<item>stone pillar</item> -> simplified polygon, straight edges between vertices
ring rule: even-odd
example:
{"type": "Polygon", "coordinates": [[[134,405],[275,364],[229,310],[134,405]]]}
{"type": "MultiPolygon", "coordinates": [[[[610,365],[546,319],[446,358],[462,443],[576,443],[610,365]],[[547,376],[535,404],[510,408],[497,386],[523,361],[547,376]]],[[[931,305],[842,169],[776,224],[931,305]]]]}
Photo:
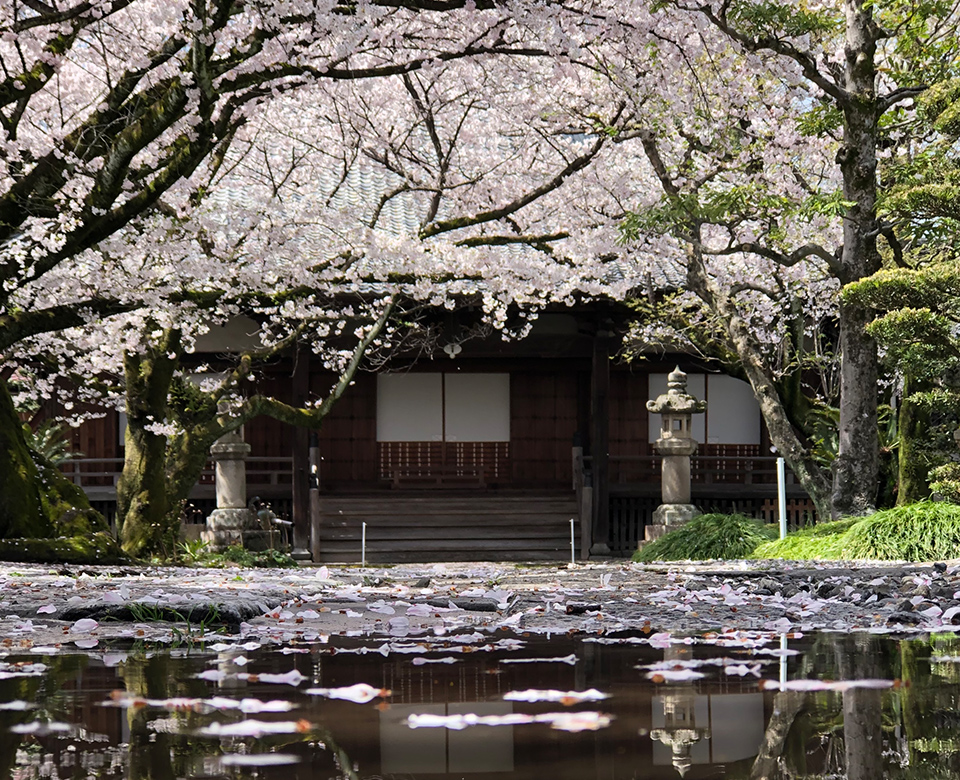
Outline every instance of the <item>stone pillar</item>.
{"type": "Polygon", "coordinates": [[[696,399],[687,392],[687,375],[677,367],[668,377],[668,392],[647,403],[648,410],[662,415],[661,435],[653,445],[662,456],[662,504],[654,511],[653,524],[645,528],[645,541],[651,541],[680,526],[701,512],[691,502],[691,470],[690,457],[696,452],[698,443],[692,436],[692,414],[704,412],[706,404],[696,399]]]}
{"type": "Polygon", "coordinates": [[[270,532],[260,528],[255,512],[247,506],[245,461],[251,449],[238,432],[234,431],[224,435],[211,448],[211,455],[215,464],[215,483],[217,507],[206,520],[207,529],[201,533],[201,539],[207,543],[212,551],[219,552],[232,545],[241,545],[252,550],[261,550],[269,548],[270,532]]]}

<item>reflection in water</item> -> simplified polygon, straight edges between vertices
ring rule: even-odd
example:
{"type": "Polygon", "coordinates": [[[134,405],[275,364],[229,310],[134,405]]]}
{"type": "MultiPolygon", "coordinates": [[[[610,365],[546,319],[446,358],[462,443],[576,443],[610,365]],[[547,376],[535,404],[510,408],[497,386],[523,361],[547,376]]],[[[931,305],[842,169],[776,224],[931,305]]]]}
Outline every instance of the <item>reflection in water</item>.
{"type": "Polygon", "coordinates": [[[960,690],[960,644],[954,637],[910,640],[828,634],[790,640],[795,654],[781,673],[778,658],[754,654],[741,643],[670,645],[666,650],[609,637],[581,640],[528,637],[520,648],[455,654],[440,647],[395,647],[391,653],[374,645],[305,645],[286,655],[278,648],[176,651],[141,649],[103,655],[19,656],[0,658],[0,772],[17,780],[76,777],[170,780],[183,777],[340,778],[345,779],[466,780],[638,780],[728,778],[783,780],[800,777],[893,778],[960,777],[958,694],[960,690]],[[510,691],[582,691],[589,687],[611,695],[602,701],[566,701],[569,711],[599,711],[614,716],[609,728],[573,733],[551,729],[552,716],[533,724],[520,722],[565,709],[562,695],[503,698],[510,691]],[[824,691],[764,690],[757,675],[770,680],[903,680],[890,688],[850,687],[824,691]],[[389,697],[361,704],[306,693],[309,688],[336,689],[362,682],[391,691],[389,697]],[[410,729],[408,716],[479,716],[509,725],[410,729]],[[258,675],[296,672],[304,678],[300,685],[267,684],[258,675]],[[578,662],[501,663],[506,659],[560,659],[574,652],[578,662]]]}

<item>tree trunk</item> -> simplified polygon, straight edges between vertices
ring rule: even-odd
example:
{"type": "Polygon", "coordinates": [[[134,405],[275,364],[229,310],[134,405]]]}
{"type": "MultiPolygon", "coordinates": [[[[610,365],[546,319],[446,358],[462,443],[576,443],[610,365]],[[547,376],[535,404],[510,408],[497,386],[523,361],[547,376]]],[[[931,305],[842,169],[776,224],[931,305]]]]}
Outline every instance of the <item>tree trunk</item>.
{"type": "Polygon", "coordinates": [[[789,733],[799,713],[803,710],[805,697],[803,693],[796,691],[781,691],[774,696],[773,711],[764,733],[764,737],[751,769],[750,780],[768,780],[777,776],[789,733]]]}
{"type": "MultiPolygon", "coordinates": [[[[883,757],[884,748],[882,734],[882,707],[881,690],[874,688],[851,688],[842,692],[843,725],[847,780],[872,780],[886,776],[883,757]]],[[[882,679],[886,675],[881,660],[882,651],[877,638],[868,636],[847,635],[838,637],[833,641],[840,680],[882,679]]]]}
{"type": "Polygon", "coordinates": [[[798,435],[792,423],[772,377],[762,360],[760,346],[756,342],[747,323],[743,320],[732,303],[727,299],[722,299],[719,304],[731,344],[739,356],[758,403],[772,441],[778,452],[785,460],[813,502],[821,519],[830,517],[830,484],[826,476],[798,435]]]}
{"type": "Polygon", "coordinates": [[[53,526],[49,518],[45,516],[41,505],[39,472],[27,447],[21,421],[16,411],[6,381],[0,379],[0,497],[0,538],[40,537],[45,538],[53,535],[53,526]]]}
{"type": "MultiPolygon", "coordinates": [[[[181,775],[174,770],[172,759],[174,752],[170,733],[150,730],[150,709],[146,707],[128,707],[126,715],[129,732],[129,776],[145,780],[172,780],[181,775]]],[[[122,671],[126,694],[131,697],[146,699],[166,699],[171,695],[170,682],[174,679],[169,656],[158,654],[144,658],[133,655],[123,664],[122,671]]]]}
{"type": "Polygon", "coordinates": [[[168,446],[166,467],[168,499],[172,507],[179,508],[186,502],[192,489],[198,482],[210,456],[210,448],[221,436],[239,427],[246,419],[232,419],[230,427],[223,427],[217,417],[204,424],[197,424],[189,431],[177,435],[168,446]]]}
{"type": "Polygon", "coordinates": [[[702,254],[699,228],[692,225],[690,231],[684,238],[688,243],[687,285],[723,323],[729,348],[740,360],[745,374],[752,388],[773,443],[812,500],[821,519],[830,516],[830,486],[827,477],[813,458],[798,434],[783,403],[771,372],[765,363],[762,349],[749,324],[742,317],[734,301],[714,284],[707,273],[702,254]]]}
{"type": "Polygon", "coordinates": [[[929,413],[911,399],[911,395],[920,389],[907,371],[904,376],[903,394],[898,417],[899,450],[898,457],[898,482],[897,505],[900,506],[929,498],[930,494],[929,481],[930,462],[922,447],[918,446],[920,442],[929,432],[929,413]]]}
{"type": "Polygon", "coordinates": [[[136,557],[163,552],[171,553],[179,531],[179,517],[171,518],[171,506],[168,499],[165,471],[167,436],[149,429],[154,425],[166,421],[169,386],[178,361],[172,344],[164,343],[163,348],[146,355],[128,353],[124,356],[127,426],[125,434],[125,455],[123,468],[117,487],[117,508],[121,542],[124,551],[136,557]]]}
{"type": "MultiPolygon", "coordinates": [[[[876,93],[876,38],[878,31],[872,19],[871,5],[860,0],[845,0],[846,22],[845,85],[850,97],[841,103],[844,119],[843,144],[837,156],[842,175],[844,200],[851,204],[844,215],[840,283],[847,284],[876,272],[881,267],[876,240],[878,220],[876,215],[878,123],[880,116],[876,93]]],[[[875,504],[879,463],[877,408],[878,357],[875,341],[866,333],[866,326],[872,319],[871,311],[859,306],[842,303],[840,309],[841,367],[841,392],[838,454],[834,466],[833,517],[871,513],[875,504]]]]}

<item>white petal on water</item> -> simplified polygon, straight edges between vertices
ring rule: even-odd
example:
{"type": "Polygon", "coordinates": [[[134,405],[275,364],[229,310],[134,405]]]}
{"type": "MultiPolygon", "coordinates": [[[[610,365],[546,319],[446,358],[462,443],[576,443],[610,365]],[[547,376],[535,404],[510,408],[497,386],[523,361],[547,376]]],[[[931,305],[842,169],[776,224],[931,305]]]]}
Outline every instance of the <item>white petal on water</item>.
{"type": "Polygon", "coordinates": [[[96,638],[89,638],[87,639],[81,639],[75,640],[74,644],[79,648],[84,649],[90,649],[97,646],[99,644],[99,640],[96,638]]]}
{"type": "Polygon", "coordinates": [[[385,698],[391,694],[389,690],[374,687],[364,683],[360,683],[350,686],[335,688],[310,688],[306,690],[306,694],[321,696],[332,699],[346,700],[356,703],[366,703],[376,698],[385,698]]]}
{"type": "Polygon", "coordinates": [[[268,734],[292,734],[309,732],[313,725],[306,721],[262,721],[254,719],[250,719],[234,723],[222,724],[215,722],[198,730],[198,734],[203,736],[222,737],[234,736],[245,737],[258,737],[268,734]]]}
{"type": "Polygon", "coordinates": [[[70,630],[76,633],[89,633],[97,629],[99,625],[97,621],[89,618],[78,619],[71,627],[70,630]]]}
{"type": "Polygon", "coordinates": [[[726,666],[724,668],[724,673],[732,676],[734,675],[743,677],[749,674],[759,678],[761,675],[761,664],[757,663],[751,665],[741,664],[726,666]]]}
{"type": "Polygon", "coordinates": [[[295,668],[284,674],[266,673],[259,674],[241,673],[236,674],[237,679],[266,683],[281,684],[296,686],[300,685],[307,678],[295,668]]]}
{"type": "Polygon", "coordinates": [[[23,711],[35,708],[37,705],[33,703],[21,700],[13,700],[6,702],[0,702],[0,710],[17,711],[23,711]]]}
{"type": "Polygon", "coordinates": [[[295,764],[301,761],[300,757],[292,754],[272,753],[264,753],[262,754],[226,754],[221,757],[220,763],[225,766],[273,766],[295,764]]]}
{"type": "Polygon", "coordinates": [[[71,724],[58,722],[46,722],[34,721],[34,722],[23,724],[17,724],[10,727],[11,732],[19,734],[43,735],[69,732],[75,728],[71,724]]]}
{"type": "Polygon", "coordinates": [[[689,668],[682,668],[678,669],[666,669],[650,671],[645,674],[646,678],[656,682],[688,681],[703,678],[705,674],[689,668]]]}
{"type": "Polygon", "coordinates": [[[474,726],[510,726],[537,723],[547,723],[554,729],[573,732],[593,731],[610,726],[612,716],[602,713],[589,711],[587,712],[566,712],[544,713],[534,715],[519,713],[513,713],[502,715],[477,715],[472,713],[452,715],[416,714],[410,715],[404,723],[410,728],[445,728],[453,730],[460,730],[474,726]]]}
{"type": "Polygon", "coordinates": [[[783,683],[771,680],[760,680],[760,686],[762,690],[823,691],[843,691],[856,688],[879,689],[889,689],[897,686],[899,682],[892,680],[869,679],[855,680],[844,680],[840,681],[828,680],[800,679],[787,681],[783,683]]]}
{"type": "Polygon", "coordinates": [[[526,658],[504,659],[499,660],[501,664],[524,663],[562,663],[570,665],[575,665],[578,661],[576,654],[572,654],[563,657],[543,658],[526,658]]]}
{"type": "Polygon", "coordinates": [[[550,689],[544,690],[529,689],[522,691],[512,691],[504,694],[503,699],[509,701],[534,702],[559,702],[565,705],[570,705],[586,701],[598,701],[610,698],[608,694],[603,693],[596,689],[591,689],[583,691],[563,691],[550,689]]]}

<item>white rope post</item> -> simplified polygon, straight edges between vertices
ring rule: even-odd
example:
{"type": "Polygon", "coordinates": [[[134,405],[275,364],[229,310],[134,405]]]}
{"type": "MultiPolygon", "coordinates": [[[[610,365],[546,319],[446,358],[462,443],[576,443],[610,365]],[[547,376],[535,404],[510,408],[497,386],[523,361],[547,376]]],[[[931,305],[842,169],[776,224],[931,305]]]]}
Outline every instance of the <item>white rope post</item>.
{"type": "Polygon", "coordinates": [[[361,554],[361,565],[364,569],[366,566],[366,530],[367,526],[366,522],[362,522],[361,554]]]}
{"type": "Polygon", "coordinates": [[[780,535],[780,539],[784,539],[787,534],[786,490],[785,477],[785,459],[782,457],[777,457],[778,494],[780,535]]]}

